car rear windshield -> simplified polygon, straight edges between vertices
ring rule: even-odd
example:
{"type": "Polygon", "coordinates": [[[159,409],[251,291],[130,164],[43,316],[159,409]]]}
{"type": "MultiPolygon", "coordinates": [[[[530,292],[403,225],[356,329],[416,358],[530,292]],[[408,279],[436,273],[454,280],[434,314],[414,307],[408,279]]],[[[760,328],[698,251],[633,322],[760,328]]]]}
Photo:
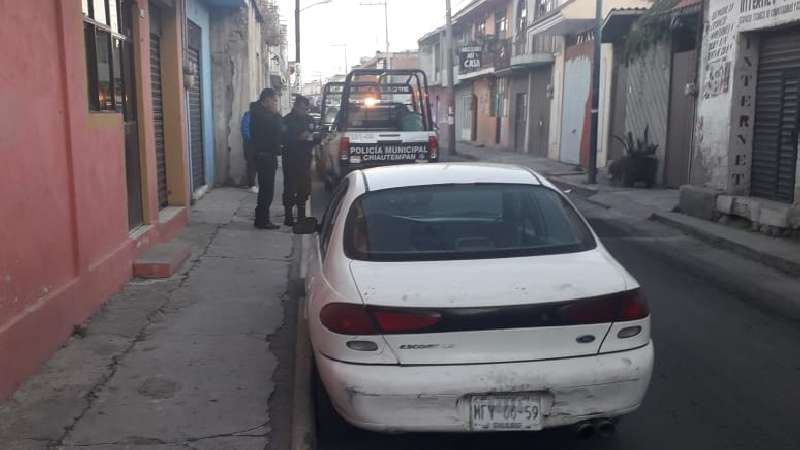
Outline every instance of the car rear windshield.
{"type": "Polygon", "coordinates": [[[398,132],[409,131],[426,131],[423,115],[411,110],[409,106],[396,103],[383,103],[372,106],[356,105],[351,105],[348,114],[348,118],[347,129],[353,131],[394,131],[398,132]]]}
{"type": "Polygon", "coordinates": [[[440,185],[384,190],[365,194],[354,202],[349,212],[345,228],[344,244],[347,255],[352,259],[374,261],[406,261],[496,258],[571,253],[586,251],[597,247],[593,235],[574,209],[560,194],[546,187],[527,185],[501,184],[477,184],[473,185],[440,185]]]}

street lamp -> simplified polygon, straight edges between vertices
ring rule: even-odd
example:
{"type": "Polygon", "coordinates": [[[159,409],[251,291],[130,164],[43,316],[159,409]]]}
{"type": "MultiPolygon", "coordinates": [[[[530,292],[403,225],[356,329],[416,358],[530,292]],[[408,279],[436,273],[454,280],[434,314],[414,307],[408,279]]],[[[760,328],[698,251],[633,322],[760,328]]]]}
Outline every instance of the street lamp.
{"type": "Polygon", "coordinates": [[[317,2],[307,6],[300,9],[300,12],[302,12],[315,6],[331,3],[334,0],[323,0],[318,2],[317,2]]]}
{"type": "Polygon", "coordinates": [[[588,175],[587,184],[597,184],[597,159],[599,139],[599,85],[601,60],[601,39],[603,19],[603,0],[596,0],[595,7],[595,15],[592,69],[591,87],[592,91],[591,104],[591,124],[590,145],[588,175]]]}
{"type": "Polygon", "coordinates": [[[385,39],[386,49],[384,69],[390,69],[390,62],[391,58],[390,51],[389,35],[388,20],[388,0],[384,0],[379,2],[365,3],[360,3],[361,6],[383,6],[385,15],[385,39]]]}

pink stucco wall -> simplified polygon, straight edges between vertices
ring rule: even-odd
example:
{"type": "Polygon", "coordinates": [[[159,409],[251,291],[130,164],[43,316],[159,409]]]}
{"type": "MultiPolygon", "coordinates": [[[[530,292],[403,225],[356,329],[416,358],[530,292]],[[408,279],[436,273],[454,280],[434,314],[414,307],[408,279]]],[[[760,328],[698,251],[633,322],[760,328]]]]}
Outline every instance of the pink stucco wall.
{"type": "MultiPolygon", "coordinates": [[[[88,112],[82,20],[79,0],[21,2],[13,0],[0,0],[0,9],[4,16],[0,30],[0,252],[0,399],[10,395],[23,379],[36,370],[69,335],[74,325],[84,320],[131,276],[132,260],[145,247],[129,236],[127,221],[127,203],[122,116],[114,113],[97,114],[88,112]]],[[[152,226],[141,238],[150,245],[175,234],[180,224],[186,222],[186,211],[181,211],[171,223],[152,226]]],[[[152,148],[146,143],[141,147],[145,153],[152,148]]],[[[149,155],[145,160],[145,168],[151,164],[149,155]]]]}

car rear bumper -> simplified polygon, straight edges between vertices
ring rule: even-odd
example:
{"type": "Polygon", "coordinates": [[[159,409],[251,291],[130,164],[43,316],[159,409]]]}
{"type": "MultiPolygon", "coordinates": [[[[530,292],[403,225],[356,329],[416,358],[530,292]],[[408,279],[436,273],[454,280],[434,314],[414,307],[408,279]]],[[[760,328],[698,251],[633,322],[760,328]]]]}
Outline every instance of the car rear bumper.
{"type": "Polygon", "coordinates": [[[542,396],[543,428],[548,428],[571,425],[588,419],[617,417],[631,412],[639,407],[649,386],[654,358],[654,349],[652,343],[640,348],[617,353],[558,360],[516,363],[454,366],[365,366],[337,362],[317,353],[317,368],[336,409],[347,421],[360,428],[383,432],[470,432],[469,399],[471,395],[493,393],[538,393],[542,396]]]}

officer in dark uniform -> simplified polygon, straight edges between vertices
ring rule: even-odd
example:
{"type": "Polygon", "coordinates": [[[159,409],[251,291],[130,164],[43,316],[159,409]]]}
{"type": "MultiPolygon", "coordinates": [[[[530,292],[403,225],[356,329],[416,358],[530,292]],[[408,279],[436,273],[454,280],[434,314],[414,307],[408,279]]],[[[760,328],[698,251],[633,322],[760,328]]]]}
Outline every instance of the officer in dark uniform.
{"type": "Polygon", "coordinates": [[[311,191],[311,163],[315,142],[314,138],[315,124],[313,119],[308,113],[310,106],[310,102],[306,97],[296,96],[292,111],[283,118],[286,126],[286,143],[282,156],[283,163],[284,185],[283,202],[285,210],[285,225],[290,226],[294,224],[293,208],[297,206],[297,214],[298,220],[306,217],[305,207],[311,191]]]}
{"type": "Polygon", "coordinates": [[[277,159],[281,152],[285,137],[285,129],[282,118],[279,112],[279,98],[277,92],[270,88],[266,88],[261,93],[258,101],[250,104],[250,126],[251,142],[259,183],[258,201],[255,213],[255,227],[261,229],[276,229],[280,227],[271,222],[269,215],[270,206],[274,195],[275,176],[278,164],[277,159]]]}

